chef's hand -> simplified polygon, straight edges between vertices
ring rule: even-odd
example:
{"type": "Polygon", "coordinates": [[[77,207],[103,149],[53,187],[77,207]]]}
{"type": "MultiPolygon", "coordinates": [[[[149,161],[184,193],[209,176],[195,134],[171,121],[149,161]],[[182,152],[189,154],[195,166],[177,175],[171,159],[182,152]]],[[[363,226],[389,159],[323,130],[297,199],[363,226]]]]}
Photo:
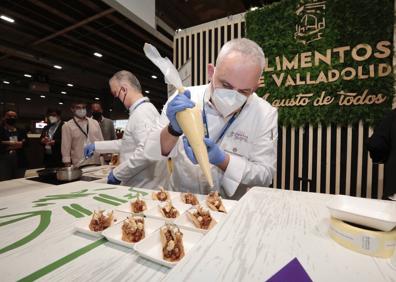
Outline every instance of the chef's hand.
{"type": "MultiPolygon", "coordinates": [[[[209,161],[211,164],[215,165],[219,165],[223,163],[226,159],[226,154],[215,142],[208,138],[204,138],[204,141],[208,151],[209,161]]],[[[197,164],[197,161],[195,157],[192,149],[186,137],[184,135],[183,140],[185,151],[189,159],[190,159],[192,163],[197,164]]]]}
{"type": "Polygon", "coordinates": [[[113,173],[113,171],[112,169],[108,176],[107,181],[108,184],[113,184],[117,185],[121,183],[121,181],[116,178],[113,173]]]}
{"type": "Polygon", "coordinates": [[[181,134],[183,133],[176,119],[176,113],[184,110],[188,108],[193,108],[196,104],[190,100],[191,96],[190,91],[186,90],[183,94],[179,95],[179,94],[175,96],[175,98],[171,101],[170,102],[167,107],[166,114],[170,122],[170,126],[174,129],[173,130],[181,134]]]}
{"type": "Polygon", "coordinates": [[[84,147],[84,154],[85,158],[91,157],[94,153],[95,149],[95,144],[93,143],[91,144],[89,144],[84,147]]]}

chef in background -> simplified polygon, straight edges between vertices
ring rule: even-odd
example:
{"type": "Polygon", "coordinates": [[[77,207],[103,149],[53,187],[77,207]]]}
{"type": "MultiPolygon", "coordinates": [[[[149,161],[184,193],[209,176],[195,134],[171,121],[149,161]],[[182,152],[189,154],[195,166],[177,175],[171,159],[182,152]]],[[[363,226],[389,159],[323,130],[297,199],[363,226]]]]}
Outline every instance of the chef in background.
{"type": "Polygon", "coordinates": [[[248,39],[236,39],[228,42],[222,47],[216,61],[216,66],[208,64],[208,76],[211,82],[206,85],[190,87],[181,95],[175,94],[169,98],[163,109],[161,117],[155,128],[146,142],[145,151],[147,158],[155,160],[165,159],[171,157],[174,164],[169,189],[177,191],[206,194],[210,191],[210,187],[197,162],[190,146],[176,118],[178,112],[197,106],[201,111],[206,132],[205,142],[208,152],[215,188],[225,197],[238,199],[246,192],[248,187],[257,186],[269,186],[272,182],[275,171],[277,138],[277,110],[253,92],[258,88],[258,82],[264,67],[264,54],[261,48],[254,42],[248,39]]]}
{"type": "Polygon", "coordinates": [[[164,182],[167,173],[165,162],[161,163],[160,162],[147,160],[144,155],[144,145],[149,133],[159,117],[159,113],[147,97],[143,96],[140,83],[133,73],[123,70],[114,74],[109,81],[110,90],[112,95],[120,100],[125,108],[129,110],[129,118],[122,139],[110,141],[102,141],[87,145],[84,150],[85,156],[91,156],[94,152],[101,153],[120,153],[120,163],[108,176],[108,184],[120,184],[129,186],[153,189],[164,182]]]}
{"type": "Polygon", "coordinates": [[[84,159],[84,147],[89,144],[91,144],[96,141],[102,141],[103,139],[101,129],[98,122],[91,118],[87,117],[86,103],[80,102],[74,102],[71,109],[73,117],[63,125],[62,130],[62,145],[61,143],[62,160],[65,166],[76,165],[77,163],[82,164],[89,164],[93,163],[96,164],[100,163],[99,155],[95,154],[94,158],[80,163],[80,161],[84,159]]]}

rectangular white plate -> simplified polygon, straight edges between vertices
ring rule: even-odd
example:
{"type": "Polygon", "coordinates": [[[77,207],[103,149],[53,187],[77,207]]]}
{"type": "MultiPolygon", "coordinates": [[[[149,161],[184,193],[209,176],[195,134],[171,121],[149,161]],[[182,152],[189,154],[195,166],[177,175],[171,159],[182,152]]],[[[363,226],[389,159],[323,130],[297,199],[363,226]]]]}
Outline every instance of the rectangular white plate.
{"type": "MultiPolygon", "coordinates": [[[[81,232],[95,237],[103,237],[102,234],[103,231],[95,232],[90,230],[89,227],[89,226],[92,216],[88,216],[84,218],[79,220],[76,222],[74,227],[75,231],[81,232]]],[[[123,217],[124,218],[121,214],[114,211],[113,215],[113,219],[112,225],[108,228],[110,228],[115,225],[122,221],[123,217]],[[115,218],[116,220],[115,222],[114,220],[115,218]]]]}
{"type": "MultiPolygon", "coordinates": [[[[135,200],[134,198],[133,200],[129,201],[129,202],[116,207],[116,210],[123,212],[130,213],[132,213],[131,204],[131,202],[135,200]]],[[[158,205],[158,201],[155,201],[141,198],[144,200],[146,204],[147,208],[143,213],[144,214],[149,210],[158,205]]]]}
{"type": "MultiPolygon", "coordinates": [[[[159,205],[162,202],[156,201],[154,202],[156,202],[155,206],[145,212],[145,215],[148,217],[158,218],[164,220],[169,221],[167,222],[172,222],[177,219],[168,218],[164,217],[162,213],[160,212],[159,205]]],[[[173,206],[179,211],[179,217],[187,210],[192,207],[190,206],[192,205],[187,205],[181,202],[174,202],[172,201],[173,206]]]]}
{"type": "MultiPolygon", "coordinates": [[[[119,224],[117,224],[103,231],[102,234],[108,240],[116,244],[124,246],[129,248],[133,248],[133,246],[137,243],[133,243],[127,242],[122,240],[122,227],[123,223],[122,222],[119,224]]],[[[166,223],[164,221],[159,219],[145,217],[147,218],[144,219],[145,223],[145,237],[149,236],[152,233],[158,229],[166,223]]]]}
{"type": "Polygon", "coordinates": [[[391,201],[387,201],[354,197],[340,195],[336,195],[327,205],[328,208],[332,217],[345,221],[373,228],[384,231],[391,231],[396,225],[396,203],[391,201]]]}
{"type": "MultiPolygon", "coordinates": [[[[211,230],[208,230],[197,228],[187,215],[188,211],[186,211],[178,218],[173,222],[176,224],[176,225],[184,227],[184,228],[192,230],[206,234],[206,233],[211,230]]],[[[210,209],[210,213],[212,217],[217,223],[217,224],[221,221],[226,217],[226,214],[212,211],[210,209]]],[[[214,227],[215,226],[211,227],[214,228],[214,227]]]]}
{"type": "MultiPolygon", "coordinates": [[[[139,242],[135,244],[134,249],[143,257],[157,263],[168,267],[172,267],[179,262],[170,262],[163,259],[162,249],[162,245],[160,239],[160,230],[158,229],[152,233],[144,239],[139,242]]],[[[202,239],[203,235],[202,233],[192,231],[184,228],[179,228],[183,234],[183,241],[185,256],[189,253],[194,246],[202,239]]]]}

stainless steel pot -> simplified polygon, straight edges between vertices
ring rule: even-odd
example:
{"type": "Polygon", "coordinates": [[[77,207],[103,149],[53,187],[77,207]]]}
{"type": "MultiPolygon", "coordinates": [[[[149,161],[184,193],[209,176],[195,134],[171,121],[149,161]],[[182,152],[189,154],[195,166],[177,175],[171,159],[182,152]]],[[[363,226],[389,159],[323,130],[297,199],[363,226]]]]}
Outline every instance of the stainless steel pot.
{"type": "Polygon", "coordinates": [[[81,178],[82,174],[82,170],[76,167],[63,167],[65,168],[61,168],[57,169],[56,174],[56,176],[57,180],[62,181],[72,181],[81,178]]]}

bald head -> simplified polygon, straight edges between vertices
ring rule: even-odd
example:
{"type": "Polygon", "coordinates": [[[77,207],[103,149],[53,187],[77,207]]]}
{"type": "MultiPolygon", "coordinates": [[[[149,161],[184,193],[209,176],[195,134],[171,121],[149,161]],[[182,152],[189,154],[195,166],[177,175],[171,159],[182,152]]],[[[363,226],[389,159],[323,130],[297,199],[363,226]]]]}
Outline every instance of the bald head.
{"type": "Polygon", "coordinates": [[[222,64],[224,60],[230,57],[234,59],[242,58],[241,59],[242,62],[243,60],[245,64],[253,65],[257,65],[261,70],[264,69],[265,59],[262,49],[258,44],[251,40],[244,38],[240,39],[236,39],[229,41],[223,45],[218,55],[216,62],[216,67],[222,64]]]}

